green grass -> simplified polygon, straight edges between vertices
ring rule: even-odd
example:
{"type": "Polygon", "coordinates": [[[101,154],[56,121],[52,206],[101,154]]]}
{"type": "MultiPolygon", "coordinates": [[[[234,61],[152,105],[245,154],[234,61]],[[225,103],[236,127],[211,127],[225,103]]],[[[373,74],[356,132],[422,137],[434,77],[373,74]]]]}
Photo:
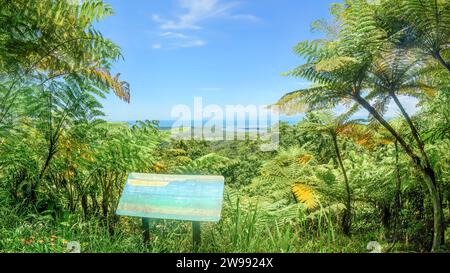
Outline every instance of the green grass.
{"type": "MultiPolygon", "coordinates": [[[[185,253],[192,252],[192,226],[190,222],[159,220],[152,221],[150,226],[151,236],[151,242],[147,247],[142,244],[141,222],[139,218],[122,217],[115,230],[114,235],[110,235],[106,227],[99,221],[95,219],[84,221],[76,215],[71,215],[64,221],[55,222],[50,216],[27,215],[26,217],[7,213],[4,208],[0,229],[0,252],[51,253],[59,253],[66,252],[67,242],[74,241],[80,242],[83,253],[185,253]]],[[[218,223],[202,223],[202,241],[198,251],[205,253],[302,253],[317,252],[321,253],[332,252],[367,252],[366,244],[380,236],[375,232],[356,233],[350,238],[342,235],[333,227],[331,219],[325,214],[312,223],[299,213],[298,219],[286,223],[281,215],[261,222],[259,211],[255,208],[248,210],[243,210],[238,203],[234,205],[225,204],[222,220],[218,223]]]]}

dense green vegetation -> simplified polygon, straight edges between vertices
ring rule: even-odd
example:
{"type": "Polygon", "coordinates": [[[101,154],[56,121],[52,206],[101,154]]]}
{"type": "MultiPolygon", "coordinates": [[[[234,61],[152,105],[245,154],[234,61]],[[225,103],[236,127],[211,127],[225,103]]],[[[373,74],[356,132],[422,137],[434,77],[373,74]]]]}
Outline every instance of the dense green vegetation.
{"type": "Polygon", "coordinates": [[[205,223],[202,228],[201,252],[367,252],[367,242],[378,241],[386,252],[429,252],[448,251],[450,202],[450,108],[450,2],[446,0],[393,0],[379,1],[351,0],[331,6],[332,22],[320,20],[312,24],[313,30],[324,32],[323,39],[300,42],[294,50],[306,62],[287,74],[314,82],[310,88],[289,93],[276,103],[286,114],[306,112],[305,118],[296,125],[280,124],[280,150],[262,153],[259,140],[213,142],[171,139],[168,131],[160,130],[157,121],[139,122],[132,126],[104,121],[98,98],[111,91],[127,103],[131,100],[129,84],[110,74],[112,64],[121,58],[120,49],[95,29],[93,23],[113,13],[111,7],[99,0],[84,1],[80,4],[66,0],[12,0],[0,2],[0,252],[66,252],[67,241],[80,241],[83,252],[191,252],[192,248],[190,223],[160,220],[151,225],[152,244],[143,246],[140,219],[116,216],[114,212],[127,175],[132,172],[187,174],[218,174],[227,178],[222,219],[218,224],[205,223]],[[416,97],[421,105],[419,112],[410,117],[402,105],[403,96],[416,97]],[[384,117],[391,100],[401,109],[397,118],[384,117]],[[357,120],[351,117],[360,109],[366,109],[370,114],[367,120],[357,120]],[[339,105],[347,106],[345,114],[336,115],[330,110],[339,105]]]}

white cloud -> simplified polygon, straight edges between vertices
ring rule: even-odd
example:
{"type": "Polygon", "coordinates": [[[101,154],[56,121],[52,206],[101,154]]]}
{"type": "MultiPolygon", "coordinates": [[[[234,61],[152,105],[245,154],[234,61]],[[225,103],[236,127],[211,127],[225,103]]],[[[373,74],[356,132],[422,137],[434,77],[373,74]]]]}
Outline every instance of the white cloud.
{"type": "Polygon", "coordinates": [[[186,12],[173,19],[164,19],[160,16],[156,14],[153,15],[153,20],[158,23],[160,28],[166,30],[179,30],[192,29],[196,30],[201,29],[200,22],[210,19],[216,18],[235,19],[253,21],[259,20],[256,16],[248,14],[236,14],[232,11],[239,6],[239,2],[227,2],[219,0],[179,0],[179,7],[186,12]]]}
{"type": "Polygon", "coordinates": [[[257,17],[253,15],[247,14],[238,14],[236,15],[231,15],[227,16],[231,19],[242,20],[244,20],[252,22],[257,22],[261,20],[257,17]]]}
{"type": "Polygon", "coordinates": [[[177,39],[185,39],[190,37],[186,35],[181,33],[171,32],[165,32],[163,33],[158,34],[162,37],[170,39],[170,38],[177,39]]]}
{"type": "Polygon", "coordinates": [[[152,20],[157,23],[160,30],[167,31],[159,34],[160,38],[166,40],[170,40],[169,48],[194,47],[204,46],[207,42],[202,39],[185,33],[187,31],[198,31],[203,29],[202,23],[208,20],[221,18],[224,19],[243,20],[253,22],[260,20],[256,16],[249,14],[242,14],[233,12],[240,6],[239,2],[220,0],[178,0],[179,7],[183,12],[173,18],[168,19],[156,14],[152,14],[152,20]]]}
{"type": "Polygon", "coordinates": [[[151,46],[155,49],[159,49],[163,48],[168,49],[184,48],[195,47],[200,47],[205,46],[207,42],[194,36],[187,35],[182,33],[174,32],[164,32],[158,34],[160,42],[151,46]]]}

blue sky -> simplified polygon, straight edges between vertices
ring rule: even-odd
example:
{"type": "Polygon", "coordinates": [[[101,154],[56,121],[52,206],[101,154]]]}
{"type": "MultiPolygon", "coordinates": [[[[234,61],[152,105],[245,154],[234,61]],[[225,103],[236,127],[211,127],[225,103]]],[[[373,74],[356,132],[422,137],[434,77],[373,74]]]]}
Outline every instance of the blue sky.
{"type": "MultiPolygon", "coordinates": [[[[280,74],[301,64],[302,60],[293,54],[292,47],[300,41],[319,37],[310,32],[310,23],[317,19],[327,18],[330,4],[338,1],[320,0],[145,0],[106,0],[115,9],[115,15],[108,18],[98,24],[98,29],[121,47],[125,60],[117,63],[113,69],[121,74],[121,78],[131,83],[132,93],[131,105],[126,104],[111,95],[102,102],[109,121],[120,121],[154,119],[171,120],[171,109],[178,104],[193,105],[194,97],[202,96],[204,104],[231,105],[261,105],[275,103],[284,93],[306,87],[308,83],[301,79],[285,77],[280,74]]],[[[414,109],[413,101],[407,101],[407,109],[414,109]]]]}

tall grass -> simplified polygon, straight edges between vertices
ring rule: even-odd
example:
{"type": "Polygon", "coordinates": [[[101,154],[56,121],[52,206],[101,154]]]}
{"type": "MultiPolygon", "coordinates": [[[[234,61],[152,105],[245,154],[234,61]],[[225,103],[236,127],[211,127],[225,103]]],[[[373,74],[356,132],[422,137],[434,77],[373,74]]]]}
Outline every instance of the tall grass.
{"type": "MultiPolygon", "coordinates": [[[[184,222],[164,220],[151,221],[150,229],[151,235],[151,243],[145,247],[142,241],[142,232],[140,218],[122,217],[112,236],[102,222],[96,219],[84,220],[75,214],[63,219],[54,220],[50,215],[19,214],[15,209],[3,205],[0,210],[0,252],[67,252],[66,246],[69,241],[76,241],[80,243],[82,252],[93,253],[99,252],[114,253],[120,252],[143,253],[183,253],[192,252],[192,226],[190,222],[184,222]]],[[[205,253],[271,253],[328,252],[365,252],[366,243],[371,240],[370,235],[360,237],[348,238],[336,231],[333,224],[334,219],[331,211],[322,208],[312,216],[306,214],[304,210],[298,209],[295,217],[286,219],[286,215],[279,213],[267,215],[267,211],[257,205],[251,206],[244,206],[239,198],[233,201],[225,201],[222,219],[219,223],[202,223],[202,241],[197,251],[205,253]]]]}

